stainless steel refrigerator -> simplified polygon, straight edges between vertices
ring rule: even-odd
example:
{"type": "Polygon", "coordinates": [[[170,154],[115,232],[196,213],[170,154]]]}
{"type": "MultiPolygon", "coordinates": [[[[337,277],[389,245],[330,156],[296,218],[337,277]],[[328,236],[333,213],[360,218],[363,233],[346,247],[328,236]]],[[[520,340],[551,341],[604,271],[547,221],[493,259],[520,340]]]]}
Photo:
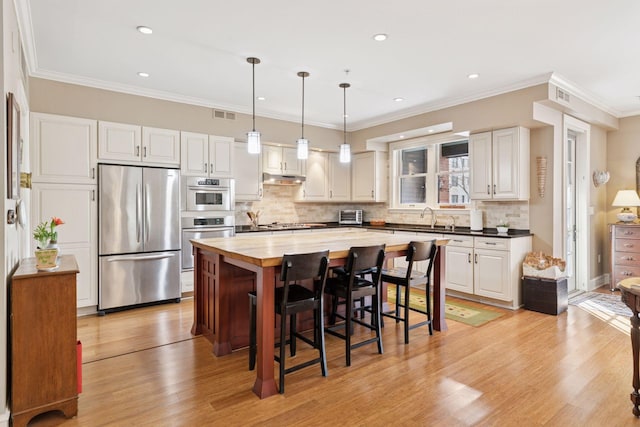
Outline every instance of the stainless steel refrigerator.
{"type": "Polygon", "coordinates": [[[179,169],[173,169],[100,164],[98,169],[99,203],[99,291],[98,310],[101,315],[107,310],[134,305],[173,299],[178,301],[181,296],[180,279],[180,252],[179,169]]]}

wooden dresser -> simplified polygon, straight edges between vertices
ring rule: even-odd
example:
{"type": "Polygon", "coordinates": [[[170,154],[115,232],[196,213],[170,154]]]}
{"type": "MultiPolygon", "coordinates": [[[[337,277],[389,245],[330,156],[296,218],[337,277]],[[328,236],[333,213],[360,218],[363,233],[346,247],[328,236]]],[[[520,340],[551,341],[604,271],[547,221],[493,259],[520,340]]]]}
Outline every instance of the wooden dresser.
{"type": "Polygon", "coordinates": [[[610,225],[611,263],[611,290],[615,290],[617,283],[626,278],[640,276],[640,224],[633,224],[618,223],[610,225]]]}
{"type": "Polygon", "coordinates": [[[78,271],[76,260],[72,255],[64,255],[59,258],[57,270],[49,272],[38,271],[35,266],[35,257],[23,260],[10,281],[10,394],[12,426],[26,426],[30,419],[36,415],[53,410],[61,410],[67,418],[77,415],[78,394],[77,373],[76,278],[78,271]]]}

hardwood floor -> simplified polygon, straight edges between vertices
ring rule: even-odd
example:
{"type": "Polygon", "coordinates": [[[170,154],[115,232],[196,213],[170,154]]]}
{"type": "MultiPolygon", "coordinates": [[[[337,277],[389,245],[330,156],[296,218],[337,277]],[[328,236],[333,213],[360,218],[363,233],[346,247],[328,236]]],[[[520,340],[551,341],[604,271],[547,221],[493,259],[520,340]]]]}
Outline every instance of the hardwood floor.
{"type": "MultiPolygon", "coordinates": [[[[374,344],[353,351],[351,368],[344,367],[344,343],[327,335],[328,377],[321,377],[319,365],[288,375],[286,394],[259,400],[251,391],[255,374],[247,370],[248,350],[242,350],[216,359],[207,340],[189,335],[192,318],[192,303],[190,299],[184,302],[78,319],[78,334],[84,348],[83,393],[79,396],[79,416],[68,421],[56,413],[43,414],[32,421],[31,426],[63,426],[142,425],[165,426],[240,425],[334,425],[537,426],[623,426],[640,424],[632,415],[630,399],[632,367],[629,331],[623,331],[575,306],[558,317],[525,310],[512,311],[495,309],[506,315],[477,328],[449,320],[449,331],[429,336],[425,327],[411,331],[411,344],[403,345],[402,327],[388,321],[383,331],[384,355],[378,355],[374,344]]],[[[297,359],[313,355],[300,344],[297,359]]]]}

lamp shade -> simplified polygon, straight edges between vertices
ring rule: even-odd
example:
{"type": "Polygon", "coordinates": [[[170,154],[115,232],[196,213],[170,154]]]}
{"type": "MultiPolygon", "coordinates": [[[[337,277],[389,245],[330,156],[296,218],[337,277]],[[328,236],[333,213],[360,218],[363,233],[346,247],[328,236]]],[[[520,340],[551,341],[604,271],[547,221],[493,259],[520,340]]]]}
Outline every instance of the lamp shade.
{"type": "Polygon", "coordinates": [[[339,148],[339,161],[342,163],[348,163],[352,160],[351,159],[350,145],[345,143],[346,144],[341,144],[339,148]]]}
{"type": "Polygon", "coordinates": [[[640,206],[640,198],[635,190],[619,190],[616,195],[612,204],[612,206],[617,207],[627,207],[640,206]]]}
{"type": "Polygon", "coordinates": [[[631,222],[636,220],[637,215],[630,210],[629,207],[633,207],[640,206],[640,198],[635,190],[619,190],[616,195],[612,204],[612,206],[617,207],[622,207],[623,209],[617,215],[618,220],[622,222],[631,222]]]}
{"type": "Polygon", "coordinates": [[[253,154],[259,154],[261,150],[261,140],[260,142],[261,137],[260,132],[256,131],[251,131],[247,133],[248,153],[253,154]]]}
{"type": "Polygon", "coordinates": [[[307,159],[308,157],[308,140],[304,138],[301,138],[297,140],[297,158],[300,159],[307,159]]]}

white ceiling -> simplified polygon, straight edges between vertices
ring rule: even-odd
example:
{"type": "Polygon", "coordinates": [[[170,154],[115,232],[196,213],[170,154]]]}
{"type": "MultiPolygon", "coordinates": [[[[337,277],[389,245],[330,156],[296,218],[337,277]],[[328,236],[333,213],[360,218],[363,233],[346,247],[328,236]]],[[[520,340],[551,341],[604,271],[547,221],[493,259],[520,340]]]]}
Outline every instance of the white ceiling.
{"type": "Polygon", "coordinates": [[[263,61],[255,68],[256,96],[264,96],[266,101],[256,101],[256,115],[300,122],[302,83],[297,71],[307,71],[311,74],[305,81],[305,123],[335,128],[343,127],[343,93],[339,83],[351,82],[347,95],[348,128],[352,130],[551,80],[618,117],[640,114],[640,2],[631,0],[398,0],[394,1],[358,0],[289,1],[285,0],[16,0],[29,68],[34,76],[127,92],[251,114],[251,66],[245,59],[254,55],[263,61]],[[140,24],[153,28],[153,35],[144,36],[135,30],[140,24]],[[372,37],[376,33],[388,33],[388,40],[376,43],[372,37]],[[467,79],[469,73],[480,73],[478,80],[467,79]],[[140,70],[151,74],[147,79],[137,76],[140,70]]]}

